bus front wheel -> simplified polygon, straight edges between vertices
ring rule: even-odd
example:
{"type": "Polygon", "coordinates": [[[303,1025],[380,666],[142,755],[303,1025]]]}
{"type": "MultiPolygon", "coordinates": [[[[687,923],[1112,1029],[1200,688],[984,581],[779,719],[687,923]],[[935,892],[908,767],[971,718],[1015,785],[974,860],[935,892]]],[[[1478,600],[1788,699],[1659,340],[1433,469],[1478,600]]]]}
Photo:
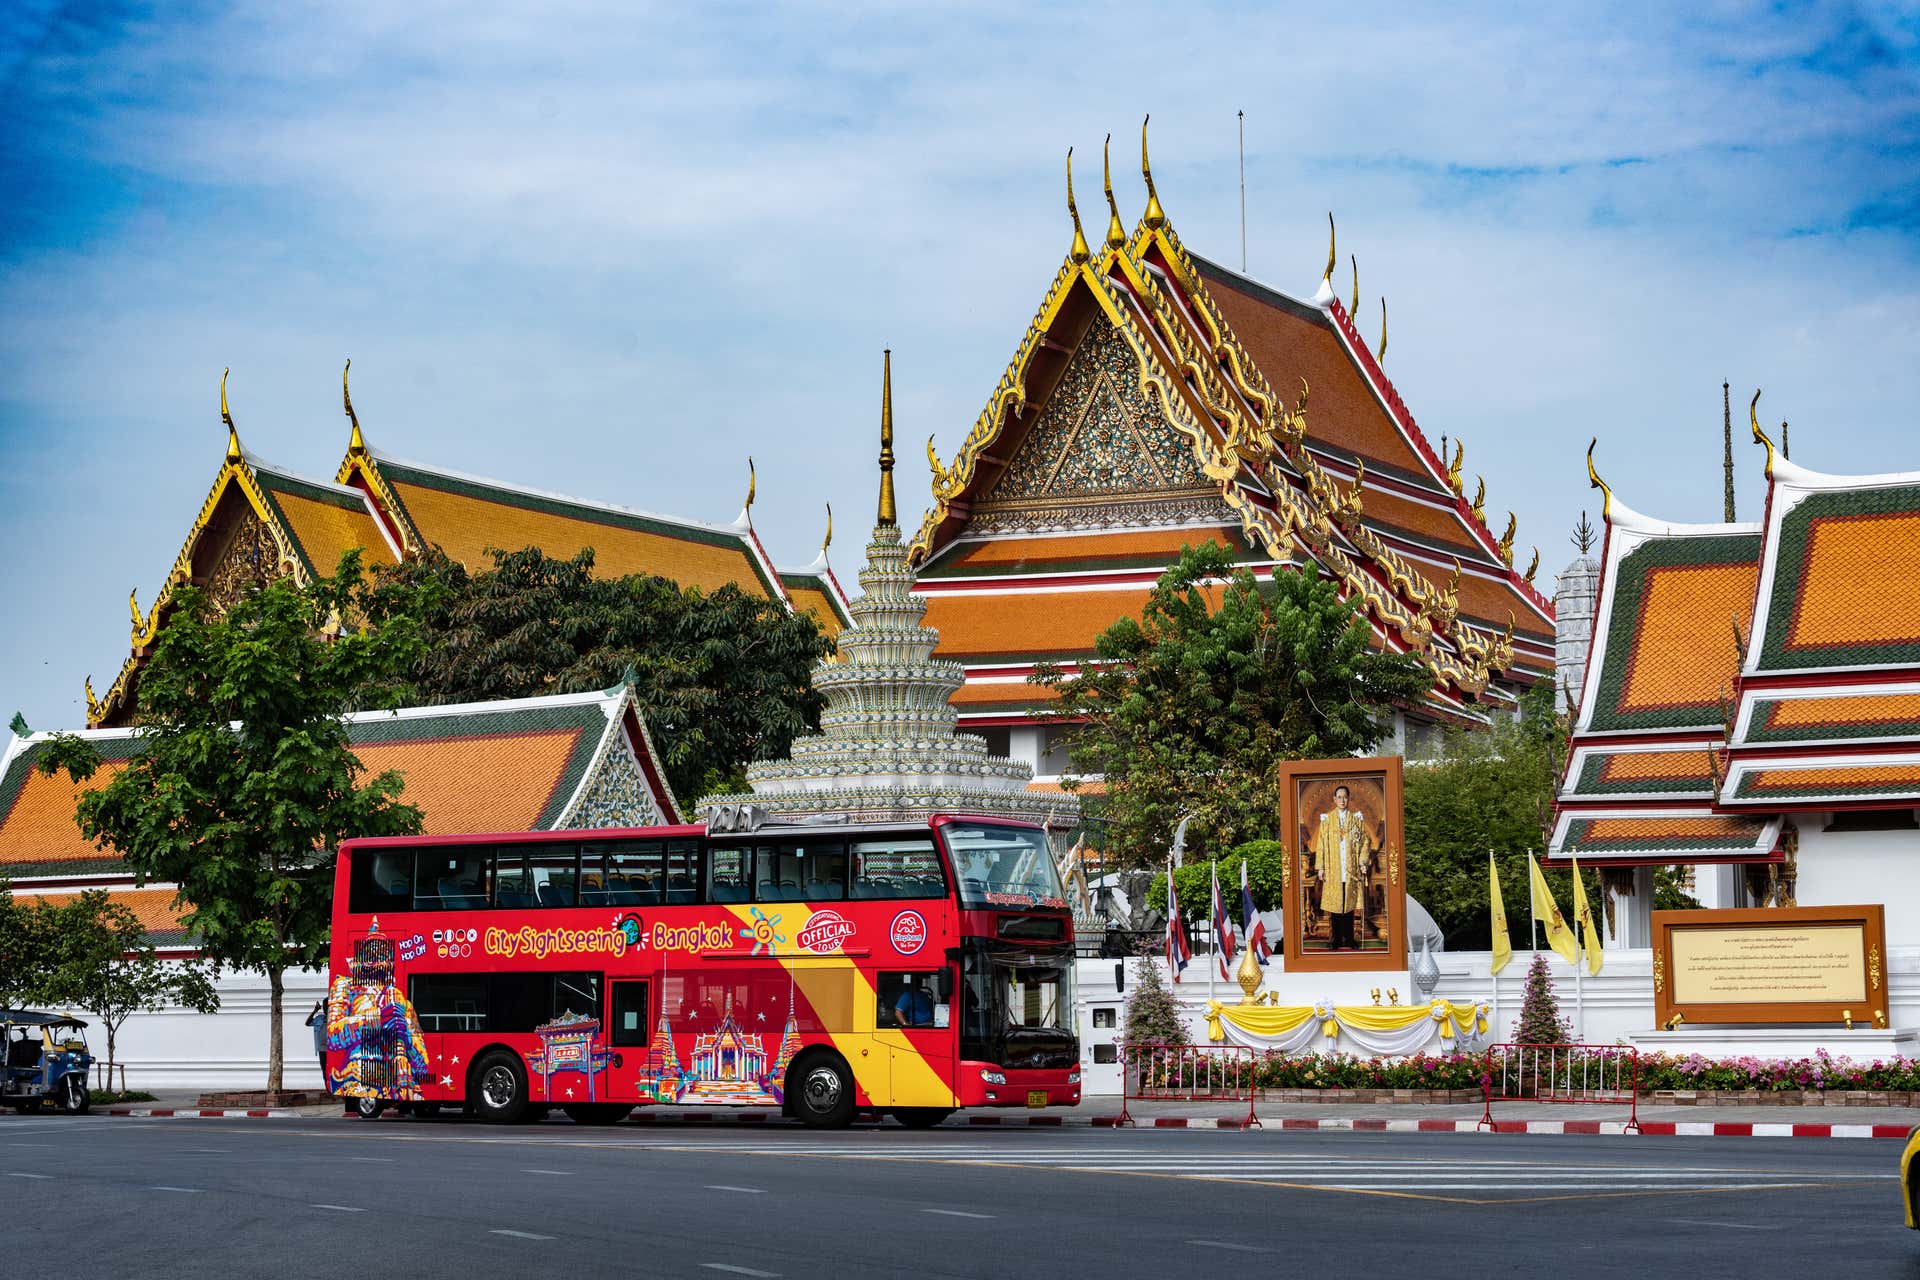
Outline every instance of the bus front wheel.
{"type": "Polygon", "coordinates": [[[517,1122],[527,1110],[528,1094],[526,1073],[516,1054],[503,1050],[495,1050],[485,1054],[474,1064],[470,1104],[478,1118],[491,1123],[509,1124],[517,1122]]]}
{"type": "Polygon", "coordinates": [[[850,1123],[855,1107],[854,1084],[847,1066],[835,1053],[820,1053],[802,1060],[790,1071],[787,1095],[794,1100],[793,1110],[806,1126],[814,1128],[844,1128],[850,1123]]]}

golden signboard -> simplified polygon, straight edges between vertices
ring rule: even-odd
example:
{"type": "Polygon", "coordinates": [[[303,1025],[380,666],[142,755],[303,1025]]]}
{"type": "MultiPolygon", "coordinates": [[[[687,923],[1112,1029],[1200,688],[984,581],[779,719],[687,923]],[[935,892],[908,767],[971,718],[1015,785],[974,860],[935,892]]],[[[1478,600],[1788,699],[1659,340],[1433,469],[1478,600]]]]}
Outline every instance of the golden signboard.
{"type": "Polygon", "coordinates": [[[1885,1026],[1886,997],[1881,982],[1884,947],[1883,909],[1878,905],[1653,912],[1656,1018],[1664,1027],[1676,1013],[1689,1023],[1815,1023],[1853,1021],[1885,1026]]]}

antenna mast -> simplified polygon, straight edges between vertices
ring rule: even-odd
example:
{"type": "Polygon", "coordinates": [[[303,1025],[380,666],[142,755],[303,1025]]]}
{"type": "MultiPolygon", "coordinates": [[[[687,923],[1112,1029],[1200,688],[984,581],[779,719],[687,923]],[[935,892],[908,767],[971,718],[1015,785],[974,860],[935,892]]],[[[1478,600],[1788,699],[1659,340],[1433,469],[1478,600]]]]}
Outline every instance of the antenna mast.
{"type": "Polygon", "coordinates": [[[1239,139],[1240,221],[1241,225],[1242,273],[1247,271],[1245,183],[1244,168],[1244,110],[1237,111],[1239,139]]]}

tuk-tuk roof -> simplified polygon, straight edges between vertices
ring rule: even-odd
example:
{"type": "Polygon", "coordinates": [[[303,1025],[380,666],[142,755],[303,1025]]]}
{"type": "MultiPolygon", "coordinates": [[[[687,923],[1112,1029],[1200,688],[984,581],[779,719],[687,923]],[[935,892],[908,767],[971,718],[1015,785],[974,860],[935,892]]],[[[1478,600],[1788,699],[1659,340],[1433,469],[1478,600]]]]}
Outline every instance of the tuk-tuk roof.
{"type": "Polygon", "coordinates": [[[88,1025],[87,1021],[68,1014],[58,1014],[39,1011],[0,1009],[0,1023],[8,1023],[18,1025],[41,1026],[72,1025],[83,1027],[88,1025]]]}

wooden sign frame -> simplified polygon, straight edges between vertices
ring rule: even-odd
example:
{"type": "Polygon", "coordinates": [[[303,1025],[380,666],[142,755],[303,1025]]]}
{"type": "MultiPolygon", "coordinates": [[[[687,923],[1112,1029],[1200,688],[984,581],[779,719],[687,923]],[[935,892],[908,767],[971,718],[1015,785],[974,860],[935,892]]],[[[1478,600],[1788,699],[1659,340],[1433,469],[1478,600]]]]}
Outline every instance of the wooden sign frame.
{"type": "Polygon", "coordinates": [[[1283,955],[1287,971],[1309,972],[1406,970],[1406,874],[1402,803],[1403,761],[1399,756],[1284,762],[1279,765],[1280,839],[1288,852],[1282,871],[1285,924],[1283,955]],[[1348,779],[1379,800],[1379,814],[1366,814],[1370,804],[1357,804],[1376,840],[1367,893],[1383,890],[1385,949],[1349,951],[1308,950],[1303,947],[1310,906],[1306,895],[1312,892],[1310,847],[1303,847],[1302,823],[1317,821],[1317,803],[1302,812],[1302,800],[1348,779]]]}
{"type": "Polygon", "coordinates": [[[1664,1028],[1677,1013],[1685,1024],[1842,1024],[1850,1017],[1855,1025],[1887,1027],[1889,1003],[1887,988],[1884,907],[1880,904],[1809,907],[1659,911],[1652,912],[1654,1001],[1657,1024],[1664,1028]],[[1857,926],[1862,929],[1861,968],[1862,1000],[1761,1001],[1757,1002],[1676,1002],[1678,976],[1673,951],[1674,935],[1690,929],[1769,931],[1813,926],[1857,926]]]}

